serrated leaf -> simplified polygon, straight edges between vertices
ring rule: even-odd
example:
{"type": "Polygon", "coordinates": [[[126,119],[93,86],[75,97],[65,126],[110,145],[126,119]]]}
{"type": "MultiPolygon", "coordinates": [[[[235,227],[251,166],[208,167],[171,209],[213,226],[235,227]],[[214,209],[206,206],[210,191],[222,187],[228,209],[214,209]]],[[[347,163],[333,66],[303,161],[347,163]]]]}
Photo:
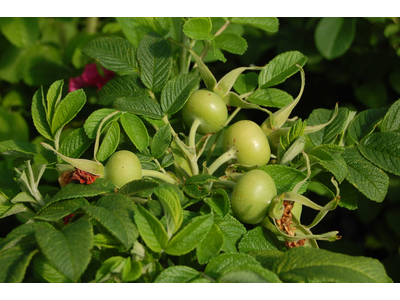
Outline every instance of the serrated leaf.
{"type": "Polygon", "coordinates": [[[50,222],[59,220],[66,216],[71,214],[83,206],[89,205],[88,201],[82,197],[77,199],[67,200],[58,202],[48,206],[44,209],[40,211],[37,216],[34,217],[34,219],[46,221],[50,222]]]}
{"type": "Polygon", "coordinates": [[[35,277],[37,277],[44,281],[54,283],[73,283],[73,282],[57,270],[53,263],[46,258],[42,253],[38,253],[33,257],[32,264],[35,277]]]}
{"type": "Polygon", "coordinates": [[[115,72],[121,75],[125,75],[132,74],[138,71],[138,64],[136,60],[136,49],[128,40],[118,37],[101,37],[95,39],[91,41],[86,45],[82,51],[82,53],[94,59],[100,63],[103,67],[107,69],[115,72]]]}
{"type": "Polygon", "coordinates": [[[297,247],[286,252],[277,258],[273,266],[273,270],[283,282],[317,282],[368,283],[376,282],[383,283],[393,282],[386,274],[384,267],[378,260],[365,257],[353,257],[351,256],[308,247],[297,247]]]}
{"type": "Polygon", "coordinates": [[[389,181],[389,177],[377,167],[373,165],[362,156],[357,149],[352,148],[348,148],[343,152],[342,156],[346,162],[349,173],[348,177],[346,179],[358,189],[362,193],[368,198],[374,201],[378,202],[382,202],[385,198],[388,188],[389,181]]]}
{"type": "Polygon", "coordinates": [[[192,18],[185,22],[185,23],[182,30],[186,36],[187,36],[192,39],[201,40],[212,40],[214,36],[214,35],[210,33],[210,32],[212,28],[212,23],[210,18],[202,17],[195,17],[197,18],[192,18]]]}
{"type": "Polygon", "coordinates": [[[47,119],[49,124],[52,124],[53,117],[57,107],[61,101],[62,91],[63,86],[64,82],[63,80],[58,80],[53,83],[50,87],[48,91],[46,96],[47,104],[47,119]]]}
{"type": "Polygon", "coordinates": [[[113,107],[114,107],[123,111],[129,112],[133,114],[136,114],[145,116],[156,119],[163,119],[164,115],[159,104],[155,101],[150,98],[148,92],[138,94],[138,95],[134,97],[123,97],[119,98],[114,102],[113,107]]]}
{"type": "Polygon", "coordinates": [[[0,169],[0,199],[5,198],[10,200],[17,195],[20,191],[20,189],[16,181],[14,181],[14,172],[11,170],[5,169],[0,169]]]}
{"type": "Polygon", "coordinates": [[[232,23],[237,24],[245,25],[253,27],[264,30],[264,31],[273,33],[278,31],[279,26],[279,22],[278,18],[274,17],[233,17],[229,19],[232,23]]]}
{"type": "MultiPolygon", "coordinates": [[[[88,116],[90,117],[87,118],[83,127],[87,135],[90,139],[95,139],[97,134],[98,129],[100,125],[104,118],[113,113],[117,110],[114,109],[106,108],[104,108],[95,111],[88,116]]],[[[108,119],[102,126],[102,132],[107,126],[107,125],[117,120],[121,117],[122,113],[123,112],[120,112],[108,119]]]]}
{"type": "Polygon", "coordinates": [[[222,189],[219,189],[214,192],[213,193],[211,197],[209,198],[204,199],[204,202],[208,204],[213,211],[220,217],[224,217],[229,213],[230,207],[230,200],[228,195],[226,191],[222,189]]]}
{"type": "Polygon", "coordinates": [[[60,272],[73,281],[76,282],[83,273],[90,262],[91,257],[90,250],[93,245],[93,231],[91,223],[85,220],[81,219],[66,226],[60,231],[48,228],[40,228],[36,230],[36,239],[43,253],[57,268],[60,272]]]}
{"type": "Polygon", "coordinates": [[[289,104],[293,101],[293,97],[289,94],[284,91],[274,88],[269,88],[265,89],[259,89],[254,92],[250,96],[247,100],[248,101],[255,104],[263,106],[270,107],[282,108],[289,104]]]}
{"type": "Polygon", "coordinates": [[[138,205],[135,214],[135,223],[137,224],[140,235],[146,244],[151,250],[155,252],[159,252],[167,246],[168,240],[168,236],[163,226],[159,220],[140,205],[138,205]]]}
{"type": "Polygon", "coordinates": [[[145,126],[140,118],[135,115],[128,113],[122,115],[120,121],[124,130],[132,142],[139,151],[142,151],[148,147],[149,143],[149,137],[148,132],[145,126]]]}
{"type": "Polygon", "coordinates": [[[235,54],[241,55],[245,53],[247,49],[247,44],[246,40],[242,37],[233,33],[229,33],[223,32],[223,33],[219,35],[214,38],[215,46],[221,49],[229,52],[235,54]]]}
{"type": "Polygon", "coordinates": [[[43,206],[39,213],[43,210],[48,206],[59,201],[69,199],[75,198],[90,197],[101,195],[114,192],[116,186],[109,181],[103,178],[97,178],[92,184],[88,185],[82,184],[70,183],[62,188],[45,206],[43,206]]]}
{"type": "Polygon", "coordinates": [[[382,122],[381,130],[384,131],[394,131],[399,129],[400,127],[400,99],[399,99],[390,107],[385,116],[382,122]]]}
{"type": "Polygon", "coordinates": [[[214,257],[218,255],[224,243],[224,237],[221,231],[217,225],[213,224],[209,232],[205,238],[196,248],[196,252],[199,264],[204,264],[214,257]]]}
{"type": "MultiPolygon", "coordinates": [[[[346,108],[339,108],[339,113],[335,118],[329,125],[318,131],[314,133],[310,133],[309,136],[310,139],[315,146],[326,144],[334,143],[337,137],[342,133],[345,128],[347,119],[349,115],[349,110],[346,108]]],[[[328,122],[334,113],[334,111],[325,109],[314,109],[307,120],[307,124],[310,126],[314,126],[328,122]]]]}
{"type": "Polygon", "coordinates": [[[164,113],[167,114],[172,115],[176,113],[183,107],[190,96],[199,83],[198,77],[192,74],[180,74],[167,82],[162,91],[161,96],[161,107],[164,113]]]}
{"type": "Polygon", "coordinates": [[[117,122],[113,122],[104,137],[97,153],[96,157],[98,161],[102,162],[104,161],[115,152],[119,144],[120,138],[120,128],[117,122]]]}
{"type": "Polygon", "coordinates": [[[172,66],[172,52],[171,47],[163,37],[153,33],[147,35],[140,41],[138,49],[137,56],[141,69],[140,77],[143,83],[154,93],[162,90],[169,77],[172,66]]]}
{"type": "Polygon", "coordinates": [[[89,147],[95,140],[89,138],[85,132],[85,130],[82,126],[67,135],[63,141],[59,150],[59,152],[66,156],[73,158],[79,158],[89,147]]]}
{"type": "Polygon", "coordinates": [[[289,77],[293,75],[299,71],[299,68],[295,65],[297,64],[303,67],[307,61],[307,57],[301,53],[297,51],[288,51],[277,56],[267,64],[265,68],[260,72],[258,82],[260,88],[267,88],[276,85],[285,81],[289,77]]]}
{"type": "Polygon", "coordinates": [[[219,227],[221,231],[224,236],[224,244],[221,250],[227,253],[233,253],[238,252],[237,247],[237,243],[240,239],[247,231],[243,224],[231,215],[227,214],[224,218],[215,218],[215,224],[219,227]]]}
{"type": "Polygon", "coordinates": [[[112,256],[105,260],[97,271],[95,277],[96,282],[102,282],[106,281],[110,279],[114,276],[120,274],[123,268],[126,263],[126,259],[124,257],[118,256],[112,256]]]}
{"type": "Polygon", "coordinates": [[[37,248],[35,244],[18,244],[13,247],[0,251],[0,266],[1,264],[0,273],[0,282],[5,283],[21,283],[24,278],[26,270],[33,256],[38,252],[37,248]]]}
{"type": "Polygon", "coordinates": [[[278,276],[274,273],[258,265],[251,264],[247,264],[230,268],[219,278],[218,282],[223,283],[281,283],[278,276]]]}
{"type": "Polygon", "coordinates": [[[323,167],[334,175],[336,180],[340,183],[342,183],[345,178],[347,177],[348,173],[346,162],[340,154],[333,154],[332,157],[334,159],[329,161],[325,160],[320,160],[319,162],[323,167]]]}
{"type": "Polygon", "coordinates": [[[149,179],[141,179],[139,180],[135,180],[130,182],[125,185],[120,189],[119,189],[118,193],[122,194],[126,196],[131,196],[141,192],[151,190],[155,188],[160,185],[157,182],[148,180],[149,179]]]}
{"type": "Polygon", "coordinates": [[[131,248],[139,233],[133,221],[134,210],[135,204],[128,198],[124,196],[116,194],[112,194],[101,198],[98,202],[96,206],[86,206],[82,208],[89,216],[93,218],[111,233],[112,236],[122,243],[127,250],[131,248]]]}
{"type": "Polygon", "coordinates": [[[182,192],[178,187],[171,185],[164,185],[154,190],[154,193],[158,198],[163,208],[164,214],[166,218],[167,228],[168,237],[171,238],[174,233],[179,229],[182,223],[183,219],[183,211],[181,205],[182,201],[183,203],[184,196],[182,192]]]}
{"type": "Polygon", "coordinates": [[[350,137],[353,141],[357,143],[364,137],[373,132],[375,128],[379,123],[382,119],[387,111],[387,108],[379,108],[375,109],[368,109],[361,112],[357,114],[350,124],[347,131],[350,137]]]}
{"type": "Polygon", "coordinates": [[[16,214],[23,212],[28,212],[32,213],[34,212],[25,205],[21,203],[16,203],[18,204],[10,205],[0,205],[0,219],[16,214]]]}
{"type": "Polygon", "coordinates": [[[259,226],[244,234],[238,245],[239,249],[239,252],[244,253],[257,250],[278,250],[283,251],[283,247],[277,238],[275,234],[265,228],[266,227],[259,226]]]}
{"type": "Polygon", "coordinates": [[[167,124],[162,127],[158,129],[153,138],[150,149],[151,151],[152,156],[157,159],[161,157],[163,155],[170,145],[172,137],[171,134],[171,130],[169,124],[167,124]]]}
{"type": "MultiPolygon", "coordinates": [[[[306,178],[306,174],[303,173],[296,169],[292,168],[288,166],[280,165],[269,165],[258,168],[263,170],[269,174],[273,179],[276,185],[277,191],[278,196],[283,193],[292,191],[295,186],[300,182],[306,178]]],[[[297,193],[302,194],[306,191],[308,184],[308,180],[302,186],[297,193]]]]}
{"type": "Polygon", "coordinates": [[[167,17],[132,17],[130,19],[134,26],[139,28],[147,33],[153,32],[161,35],[165,35],[170,31],[171,25],[171,19],[167,17]]]}
{"type": "Polygon", "coordinates": [[[233,86],[233,87],[238,94],[243,94],[252,92],[257,86],[258,84],[258,74],[253,72],[249,72],[245,74],[240,74],[237,78],[233,86]]]}
{"type": "Polygon", "coordinates": [[[56,108],[51,126],[51,130],[53,135],[71,121],[79,112],[83,107],[86,102],[86,95],[83,89],[79,89],[68,94],[60,103],[56,108]]]}
{"type": "Polygon", "coordinates": [[[217,279],[222,275],[228,270],[233,267],[238,267],[249,264],[256,265],[260,265],[252,256],[241,253],[225,253],[219,255],[216,257],[212,258],[206,267],[205,274],[213,278],[217,279]]]}
{"type": "Polygon", "coordinates": [[[173,266],[166,269],[161,272],[157,277],[154,282],[155,283],[185,283],[190,281],[199,276],[200,274],[198,271],[190,267],[181,265],[179,266],[173,266]]]}
{"type": "Polygon", "coordinates": [[[363,139],[358,146],[358,148],[362,155],[368,159],[368,160],[386,171],[390,172],[396,175],[400,175],[400,150],[398,145],[400,144],[400,134],[393,132],[390,131],[386,132],[381,132],[372,134],[363,139]]]}
{"type": "Polygon", "coordinates": [[[102,87],[98,93],[98,104],[106,106],[111,105],[117,99],[121,97],[134,97],[141,94],[147,90],[141,81],[139,75],[128,75],[124,76],[119,76],[114,78],[109,81],[102,87]]]}
{"type": "Polygon", "coordinates": [[[332,17],[326,17],[321,19],[317,25],[315,32],[315,43],[318,50],[325,58],[329,59],[333,59],[338,57],[344,54],[350,47],[354,39],[356,30],[356,18],[332,17]]]}
{"type": "Polygon", "coordinates": [[[53,138],[52,132],[48,122],[47,119],[46,107],[44,106],[44,102],[43,87],[41,86],[39,90],[34,94],[31,107],[32,117],[34,125],[39,133],[47,139],[52,140],[53,138]]]}
{"type": "Polygon", "coordinates": [[[37,147],[33,144],[28,142],[17,140],[12,139],[12,140],[1,141],[0,144],[0,154],[5,155],[9,155],[21,157],[27,157],[31,158],[38,153],[37,147]]]}
{"type": "Polygon", "coordinates": [[[166,168],[170,166],[174,163],[174,158],[172,153],[167,153],[163,158],[161,162],[161,167],[166,168]]]}
{"type": "Polygon", "coordinates": [[[166,253],[177,256],[182,255],[188,253],[194,249],[207,235],[211,228],[213,224],[213,214],[207,214],[209,215],[199,216],[194,218],[170,240],[165,250],[166,253]]]}

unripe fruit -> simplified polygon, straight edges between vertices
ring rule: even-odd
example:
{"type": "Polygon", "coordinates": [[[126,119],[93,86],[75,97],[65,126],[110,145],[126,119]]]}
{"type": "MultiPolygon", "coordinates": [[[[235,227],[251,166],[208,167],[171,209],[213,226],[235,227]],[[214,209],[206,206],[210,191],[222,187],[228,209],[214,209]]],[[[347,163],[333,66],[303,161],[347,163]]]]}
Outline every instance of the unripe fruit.
{"type": "Polygon", "coordinates": [[[231,207],[236,218],[245,223],[252,224],[260,223],[267,214],[271,200],[277,195],[277,191],[276,186],[271,176],[263,170],[251,170],[238,179],[233,190],[231,200],[231,207]]]}
{"type": "Polygon", "coordinates": [[[270,146],[267,138],[261,128],[254,122],[247,120],[243,120],[237,122],[228,128],[224,136],[223,143],[224,152],[233,147],[236,149],[236,156],[239,163],[246,165],[254,165],[263,166],[269,162],[271,153],[270,146]]]}
{"type": "Polygon", "coordinates": [[[185,123],[190,127],[195,119],[197,119],[200,121],[200,125],[197,130],[200,134],[204,134],[215,133],[221,130],[224,126],[227,120],[228,114],[226,105],[222,98],[218,95],[210,91],[206,90],[198,90],[193,92],[189,99],[186,103],[182,110],[182,115],[185,123]]]}
{"type": "Polygon", "coordinates": [[[121,150],[116,152],[109,158],[107,163],[104,168],[104,178],[109,180],[117,186],[120,187],[124,186],[127,183],[142,178],[142,170],[140,162],[137,156],[133,153],[125,150],[121,150]]]}

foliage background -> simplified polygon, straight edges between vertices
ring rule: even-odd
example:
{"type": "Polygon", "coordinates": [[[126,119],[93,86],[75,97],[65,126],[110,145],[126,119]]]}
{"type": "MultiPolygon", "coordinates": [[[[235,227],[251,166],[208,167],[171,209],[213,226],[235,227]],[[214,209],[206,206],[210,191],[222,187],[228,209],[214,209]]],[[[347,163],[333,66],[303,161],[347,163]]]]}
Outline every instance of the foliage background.
{"type": "MultiPolygon", "coordinates": [[[[303,97],[293,114],[306,119],[314,108],[332,109],[337,101],[342,106],[359,111],[371,108],[388,106],[400,97],[400,18],[342,18],[324,29],[324,18],[279,18],[280,25],[278,33],[268,34],[256,29],[239,29],[248,42],[247,50],[242,56],[223,52],[228,62],[215,61],[212,52],[207,58],[208,66],[217,79],[238,66],[263,65],[278,54],[291,50],[298,50],[308,57],[306,67],[306,87],[303,97]],[[329,48],[331,42],[334,46],[329,48]]],[[[14,138],[37,143],[41,141],[33,125],[30,110],[30,104],[34,93],[41,84],[46,90],[53,81],[60,79],[68,80],[81,74],[85,65],[92,61],[81,53],[82,48],[94,37],[109,35],[125,37],[137,45],[142,33],[127,30],[130,24],[128,18],[72,18],[0,18],[0,76],[0,141],[14,138]]],[[[358,194],[358,209],[352,212],[340,207],[329,214],[319,228],[321,232],[337,229],[344,238],[334,243],[321,242],[320,247],[333,251],[353,255],[360,255],[377,258],[383,263],[394,282],[400,282],[400,231],[400,180],[398,176],[390,175],[390,186],[388,195],[382,203],[375,203],[358,194]]],[[[83,124],[84,118],[100,106],[96,104],[96,88],[89,87],[85,89],[89,102],[65,133],[83,124]]],[[[0,237],[5,237],[10,230],[20,223],[14,216],[0,220],[0,237]]],[[[300,82],[297,78],[281,84],[280,88],[293,95],[297,95],[300,82]]],[[[236,118],[251,118],[260,124],[266,118],[262,112],[247,110],[236,118]]],[[[324,191],[318,186],[311,186],[313,191],[307,196],[318,203],[324,203],[324,191]]],[[[0,155],[0,169],[12,169],[15,159],[0,155]]],[[[57,184],[55,174],[48,172],[45,177],[46,189],[57,184]]],[[[222,19],[214,18],[213,24],[224,23],[222,19]]],[[[304,220],[307,220],[307,210],[303,210],[304,220]]],[[[69,90],[66,83],[64,94],[69,90]]]]}

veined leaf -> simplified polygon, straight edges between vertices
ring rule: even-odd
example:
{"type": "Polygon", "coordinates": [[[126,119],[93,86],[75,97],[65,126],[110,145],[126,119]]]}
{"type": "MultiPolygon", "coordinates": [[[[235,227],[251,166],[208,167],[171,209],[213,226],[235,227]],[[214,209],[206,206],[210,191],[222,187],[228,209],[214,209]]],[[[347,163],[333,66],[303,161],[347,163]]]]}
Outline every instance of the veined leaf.
{"type": "Polygon", "coordinates": [[[73,283],[73,281],[69,279],[64,275],[58,271],[52,262],[45,257],[43,253],[39,253],[34,256],[34,257],[32,261],[33,270],[35,275],[35,277],[37,277],[44,281],[54,283],[73,283]]]}
{"type": "Polygon", "coordinates": [[[393,282],[386,274],[384,267],[378,260],[365,257],[354,257],[342,254],[330,252],[325,250],[307,247],[298,247],[290,250],[278,257],[273,265],[272,271],[276,273],[283,282],[322,282],[363,283],[371,283],[375,282],[384,283],[393,282]]]}
{"type": "Polygon", "coordinates": [[[113,71],[121,75],[125,75],[132,74],[138,71],[138,64],[136,60],[136,50],[134,46],[127,40],[119,37],[101,37],[93,40],[88,43],[83,50],[82,53],[98,61],[104,67],[109,70],[113,71]]]}
{"type": "Polygon", "coordinates": [[[200,272],[190,267],[182,265],[177,265],[179,266],[173,266],[166,269],[161,272],[157,277],[154,282],[155,283],[184,283],[188,282],[192,280],[200,275],[200,272]]]}
{"type": "Polygon", "coordinates": [[[245,74],[240,74],[237,78],[233,86],[233,87],[238,94],[243,94],[252,92],[257,86],[258,84],[258,74],[253,72],[249,72],[245,74]]]}
{"type": "Polygon", "coordinates": [[[171,47],[168,43],[162,36],[152,33],[150,33],[141,40],[138,49],[137,56],[141,69],[140,77],[143,83],[154,93],[160,91],[168,80],[172,65],[172,52],[171,47]]]}
{"type": "Polygon", "coordinates": [[[217,225],[213,224],[209,232],[202,242],[196,247],[196,251],[199,263],[204,264],[214,257],[218,255],[224,243],[224,237],[221,231],[217,225]]]}
{"type": "Polygon", "coordinates": [[[400,127],[400,99],[399,99],[390,107],[383,120],[381,130],[384,131],[394,131],[399,129],[400,127]]]}
{"type": "Polygon", "coordinates": [[[133,114],[136,114],[145,116],[156,119],[163,119],[164,115],[159,104],[148,96],[150,95],[146,92],[133,97],[123,97],[119,98],[114,102],[113,107],[114,107],[123,111],[129,112],[133,114]]]}
{"type": "Polygon", "coordinates": [[[224,189],[219,189],[214,192],[213,193],[210,198],[208,198],[204,199],[204,202],[208,204],[213,211],[220,217],[224,217],[229,213],[230,207],[230,201],[229,197],[227,193],[224,189]]]}
{"type": "Polygon", "coordinates": [[[269,88],[265,89],[259,89],[254,92],[250,96],[247,100],[248,101],[255,104],[263,106],[270,107],[282,108],[289,104],[293,101],[293,97],[289,94],[281,90],[274,88],[269,88]]]}
{"type": "Polygon", "coordinates": [[[139,28],[147,33],[149,33],[153,32],[162,35],[166,35],[170,31],[171,25],[171,19],[167,17],[132,17],[130,19],[134,26],[139,28]]]}
{"type": "Polygon", "coordinates": [[[381,168],[396,175],[400,175],[400,150],[398,145],[400,144],[400,134],[393,132],[389,131],[387,132],[381,132],[372,134],[363,139],[358,146],[359,151],[370,161],[381,168]]]}
{"type": "Polygon", "coordinates": [[[224,244],[222,250],[227,253],[233,253],[238,252],[237,247],[237,243],[240,239],[247,231],[243,224],[231,215],[227,214],[222,218],[215,218],[215,223],[220,229],[224,237],[224,244]]]}
{"type": "Polygon", "coordinates": [[[281,283],[277,275],[271,271],[262,267],[263,266],[252,264],[244,264],[246,265],[241,265],[237,267],[233,267],[224,272],[222,276],[218,280],[218,282],[223,283],[281,283]]]}
{"type": "MultiPolygon", "coordinates": [[[[91,113],[85,122],[84,126],[83,127],[87,135],[90,139],[95,139],[97,134],[98,129],[100,125],[104,118],[113,113],[117,110],[114,109],[105,108],[94,111],[92,114],[91,113]]],[[[121,113],[118,113],[110,118],[103,124],[102,131],[107,127],[107,125],[117,120],[122,115],[122,111],[121,113]]]]}
{"type": "Polygon", "coordinates": [[[151,250],[155,252],[159,252],[167,246],[168,240],[168,235],[160,221],[154,216],[144,208],[140,205],[138,205],[135,212],[135,223],[137,224],[140,235],[146,244],[151,250]]]}
{"type": "Polygon", "coordinates": [[[278,18],[274,17],[233,17],[229,19],[232,23],[237,24],[245,25],[253,27],[264,30],[264,31],[273,33],[278,31],[279,26],[279,22],[278,18]]]}
{"type": "Polygon", "coordinates": [[[242,55],[247,49],[247,44],[246,40],[242,37],[233,33],[229,33],[223,32],[223,33],[219,35],[214,38],[215,46],[221,49],[229,52],[235,54],[242,55]]]}
{"type": "Polygon", "coordinates": [[[79,158],[89,147],[95,140],[89,138],[86,133],[84,128],[80,127],[67,135],[63,141],[59,150],[60,153],[66,156],[73,158],[79,158]]]}
{"type": "Polygon", "coordinates": [[[83,89],[79,89],[68,94],[60,103],[57,107],[54,114],[53,121],[51,125],[51,130],[53,135],[59,130],[63,128],[67,124],[77,115],[82,108],[86,102],[86,97],[85,93],[83,89]]]}
{"type": "Polygon", "coordinates": [[[202,17],[195,17],[197,18],[192,18],[185,22],[185,23],[182,30],[183,30],[184,34],[191,38],[191,39],[202,40],[212,40],[214,36],[214,35],[210,33],[212,28],[212,23],[210,18],[202,17]]]}
{"type": "Polygon", "coordinates": [[[182,255],[188,253],[196,247],[200,243],[205,239],[213,224],[213,214],[207,214],[209,215],[199,216],[194,218],[181,230],[171,239],[166,248],[165,252],[171,255],[182,255]]]}
{"type": "Polygon", "coordinates": [[[7,140],[5,141],[1,141],[0,144],[0,153],[4,155],[9,155],[21,157],[27,157],[31,158],[38,153],[38,151],[35,145],[31,143],[23,141],[17,140],[7,140]]]}
{"type": "Polygon", "coordinates": [[[343,152],[342,156],[346,162],[349,173],[348,177],[346,179],[358,189],[362,193],[368,198],[374,201],[378,202],[382,202],[385,198],[388,188],[389,181],[389,177],[383,172],[364,158],[357,149],[352,148],[348,148],[343,152]]]}
{"type": "Polygon", "coordinates": [[[117,99],[121,97],[134,97],[145,92],[146,92],[146,88],[141,81],[139,75],[134,74],[136,75],[119,76],[108,81],[101,89],[98,93],[98,100],[99,104],[107,106],[113,103],[117,99]]]}
{"type": "Polygon", "coordinates": [[[283,82],[289,77],[297,73],[300,69],[295,65],[297,64],[303,67],[307,61],[307,57],[301,53],[297,51],[288,51],[277,56],[266,65],[264,69],[260,72],[258,82],[260,88],[267,88],[273,86],[283,82]]]}
{"type": "Polygon", "coordinates": [[[350,47],[354,39],[356,30],[356,18],[330,17],[325,17],[320,20],[315,31],[315,40],[316,46],[318,50],[325,58],[329,59],[333,59],[338,57],[344,54],[350,47]]]}
{"type": "Polygon", "coordinates": [[[161,157],[165,152],[168,148],[170,146],[172,137],[171,134],[170,126],[167,124],[160,128],[159,128],[153,138],[150,149],[151,151],[152,156],[157,159],[161,157]]]}
{"type": "Polygon", "coordinates": [[[59,220],[66,216],[71,214],[83,206],[89,205],[88,201],[83,198],[73,199],[69,200],[61,201],[48,206],[42,210],[38,214],[34,219],[46,221],[51,222],[59,220]]]}
{"type": "Polygon", "coordinates": [[[90,262],[91,257],[90,250],[93,245],[93,229],[91,223],[80,218],[79,220],[68,225],[60,231],[48,228],[39,228],[36,232],[36,239],[43,253],[57,268],[60,272],[73,281],[76,282],[83,273],[90,262]]]}
{"type": "Polygon", "coordinates": [[[97,160],[101,162],[106,160],[110,155],[114,153],[118,146],[120,139],[120,128],[117,122],[113,122],[104,137],[98,151],[96,156],[97,160]]]}
{"type": "Polygon", "coordinates": [[[350,137],[353,141],[357,143],[364,137],[373,132],[376,127],[382,119],[387,111],[387,108],[378,108],[376,109],[369,109],[361,112],[357,114],[350,124],[347,131],[350,137]]]}
{"type": "Polygon", "coordinates": [[[244,234],[238,245],[240,253],[246,253],[251,251],[260,250],[278,250],[283,251],[283,248],[280,242],[277,238],[275,234],[265,228],[266,227],[258,226],[244,234]]]}
{"type": "Polygon", "coordinates": [[[142,179],[138,180],[135,180],[130,182],[125,185],[118,191],[119,193],[127,196],[131,196],[135,194],[155,188],[160,185],[157,182],[148,180],[149,179],[142,179]]]}
{"type": "Polygon", "coordinates": [[[172,115],[176,113],[183,107],[190,96],[199,83],[198,77],[191,74],[180,74],[167,82],[162,91],[161,96],[161,107],[164,113],[167,114],[172,115]]]}
{"type": "Polygon", "coordinates": [[[53,140],[52,130],[50,128],[49,124],[47,120],[47,109],[44,105],[44,100],[43,87],[39,87],[41,88],[34,94],[31,108],[33,121],[34,125],[40,134],[46,138],[46,139],[53,140]]]}
{"type": "Polygon", "coordinates": [[[145,126],[140,118],[133,114],[129,113],[124,113],[121,117],[120,121],[124,130],[132,142],[139,151],[142,151],[148,147],[149,143],[149,137],[148,132],[145,126]]]}

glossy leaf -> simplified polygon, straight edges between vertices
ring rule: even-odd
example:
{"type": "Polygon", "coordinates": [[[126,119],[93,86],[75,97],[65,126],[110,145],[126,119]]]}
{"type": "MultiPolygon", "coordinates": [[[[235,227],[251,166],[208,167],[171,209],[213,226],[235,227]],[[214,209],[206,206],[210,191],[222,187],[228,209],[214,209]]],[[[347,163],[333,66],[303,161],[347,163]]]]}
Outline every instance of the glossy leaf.
{"type": "Polygon", "coordinates": [[[204,264],[208,262],[212,258],[218,255],[224,243],[224,237],[221,231],[217,225],[213,224],[209,232],[202,242],[196,247],[196,251],[198,260],[200,264],[204,264]]]}
{"type": "Polygon", "coordinates": [[[247,49],[247,43],[245,39],[240,36],[233,33],[229,33],[223,32],[223,33],[219,35],[214,38],[215,46],[221,49],[229,52],[235,54],[241,55],[245,53],[247,49]]]}
{"type": "Polygon", "coordinates": [[[274,17],[233,17],[229,19],[232,23],[237,24],[245,25],[253,27],[264,30],[264,31],[273,33],[278,31],[279,26],[279,22],[278,18],[274,17]]]}
{"type": "Polygon", "coordinates": [[[152,156],[157,159],[161,157],[169,147],[172,139],[170,127],[168,124],[167,124],[162,127],[158,129],[153,138],[150,149],[151,151],[152,156]]]}
{"type": "Polygon", "coordinates": [[[255,104],[263,106],[270,107],[282,108],[289,104],[293,101],[293,97],[289,94],[281,90],[274,88],[269,88],[265,89],[259,89],[254,92],[250,96],[247,100],[248,101],[255,104]]]}
{"type": "Polygon", "coordinates": [[[113,122],[104,137],[97,153],[96,157],[98,161],[102,162],[104,161],[110,156],[114,153],[118,146],[120,139],[120,127],[117,122],[113,122]]]}
{"type": "Polygon", "coordinates": [[[222,250],[227,253],[233,253],[238,252],[237,248],[237,244],[240,239],[247,231],[243,224],[231,215],[227,214],[224,218],[215,218],[215,223],[220,229],[224,237],[224,244],[222,250]]]}
{"type": "Polygon", "coordinates": [[[251,251],[260,250],[278,250],[282,251],[283,248],[280,242],[272,232],[261,226],[257,226],[257,227],[251,230],[244,234],[238,245],[240,253],[246,253],[251,251]]]}
{"type": "Polygon", "coordinates": [[[202,17],[195,17],[197,18],[192,18],[185,22],[185,23],[182,30],[184,34],[192,39],[201,40],[212,40],[214,36],[214,35],[210,33],[210,32],[212,28],[212,23],[210,18],[202,17]]]}
{"type": "Polygon", "coordinates": [[[95,140],[89,138],[86,133],[83,127],[79,127],[81,128],[76,129],[67,135],[63,141],[60,147],[59,152],[66,156],[73,158],[79,158],[89,147],[95,140]]]}
{"type": "Polygon", "coordinates": [[[200,275],[200,272],[190,267],[181,265],[183,266],[173,266],[166,269],[161,272],[157,277],[154,282],[155,283],[184,283],[188,282],[192,280],[200,275]]]}
{"type": "MultiPolygon", "coordinates": [[[[116,111],[115,109],[105,108],[101,109],[99,109],[90,114],[88,118],[87,118],[83,127],[87,135],[90,139],[95,139],[97,134],[98,129],[100,125],[104,118],[113,113],[116,111]]],[[[102,126],[102,132],[107,126],[107,125],[117,120],[121,117],[122,113],[122,112],[114,115],[105,122],[102,126]]]]}
{"type": "Polygon", "coordinates": [[[156,119],[163,119],[164,115],[159,104],[155,101],[150,98],[147,92],[136,95],[135,97],[123,97],[119,98],[114,102],[113,107],[114,107],[123,111],[129,112],[133,114],[136,114],[145,116],[156,119]]]}

